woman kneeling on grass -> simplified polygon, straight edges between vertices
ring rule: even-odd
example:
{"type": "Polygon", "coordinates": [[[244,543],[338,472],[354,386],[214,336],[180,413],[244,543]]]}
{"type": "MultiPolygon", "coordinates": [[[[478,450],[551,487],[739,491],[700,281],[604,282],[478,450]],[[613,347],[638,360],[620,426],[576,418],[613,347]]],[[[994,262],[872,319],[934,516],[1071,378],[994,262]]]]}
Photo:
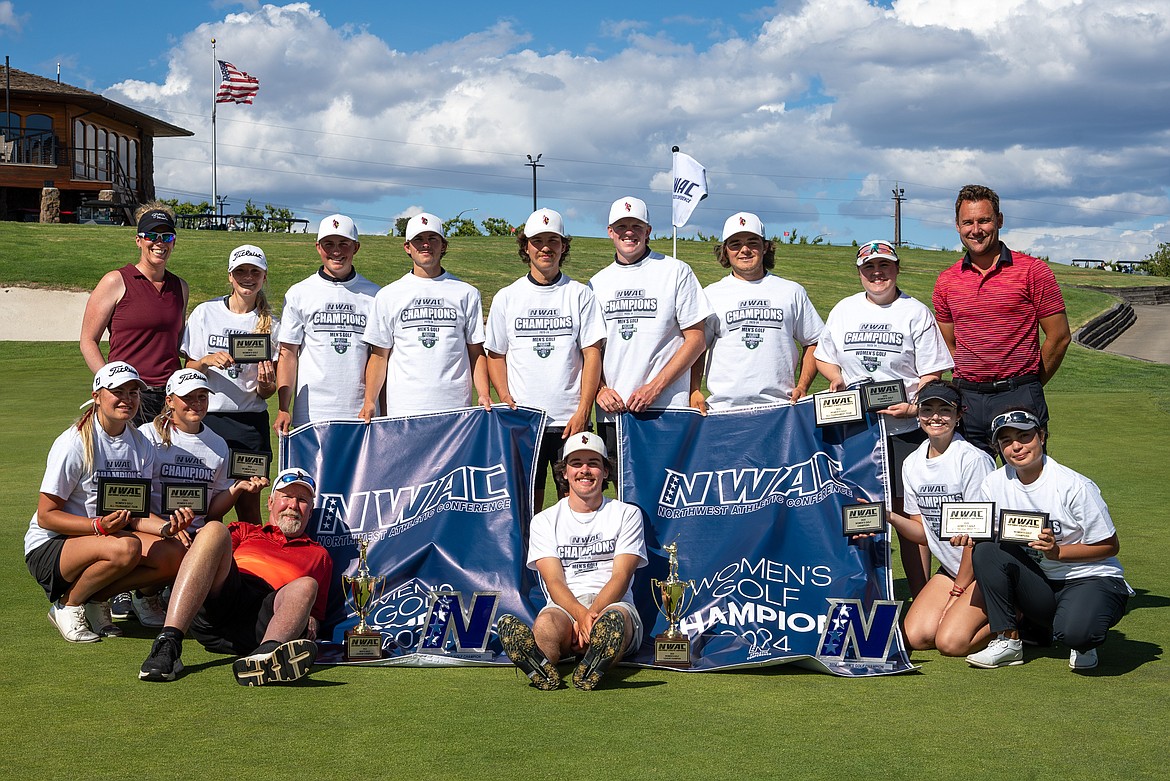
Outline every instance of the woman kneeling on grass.
{"type": "MultiPolygon", "coordinates": [[[[182,369],[172,374],[167,383],[163,410],[152,423],[144,424],[138,430],[155,446],[151,503],[152,512],[162,515],[163,484],[187,484],[207,487],[207,513],[196,515],[187,529],[178,533],[178,538],[186,547],[190,546],[190,535],[198,531],[208,519],[221,520],[241,496],[259,494],[268,483],[267,477],[256,477],[233,482],[228,476],[229,447],[225,440],[202,422],[208,413],[210,391],[207,377],[195,369],[182,369]]],[[[157,626],[162,626],[165,614],[157,617],[157,626]]],[[[140,624],[156,626],[139,616],[140,624]]]]}
{"type": "Polygon", "coordinates": [[[139,392],[145,386],[134,367],[117,360],[102,367],[94,378],[91,406],[77,422],[58,437],[50,450],[36,510],[25,537],[25,560],[30,571],[44,589],[51,603],[49,619],[68,642],[96,642],[103,636],[119,636],[123,632],[112,624],[108,599],[115,594],[134,589],[154,594],[175,578],[185,547],[173,537],[189,525],[194,515],[189,509],[179,509],[167,521],[155,514],[133,519],[127,509],[97,515],[98,478],[148,478],[153,470],[154,448],[130,423],[139,409],[139,392]]]}
{"type": "Polygon", "coordinates": [[[929,437],[905,460],[902,470],[906,519],[893,512],[890,518],[903,540],[927,546],[940,563],[940,567],[913,601],[905,619],[904,629],[908,643],[915,649],[937,648],[945,656],[964,656],[985,646],[990,635],[982,596],[974,582],[970,548],[963,539],[945,540],[940,538],[941,502],[973,501],[985,477],[995,470],[994,461],[985,453],[967,442],[956,430],[961,413],[961,394],[953,384],[938,379],[922,385],[917,397],[919,427],[929,437]]]}
{"type": "Polygon", "coordinates": [[[985,599],[991,630],[997,634],[986,649],[967,657],[968,663],[981,669],[1023,664],[1018,615],[1043,628],[1051,627],[1053,639],[1072,648],[1068,667],[1077,672],[1098,666],[1097,648],[1104,643],[1108,629],[1120,621],[1131,593],[1117,557],[1119,538],[1098,487],[1088,478],[1058,463],[1043,452],[1048,433],[1033,410],[1017,409],[996,416],[991,423],[991,441],[1001,453],[1005,466],[986,477],[981,488],[981,499],[995,502],[997,512],[1008,510],[1048,513],[1048,522],[1036,540],[1028,543],[984,542],[976,545],[972,556],[976,578],[985,599]]]}

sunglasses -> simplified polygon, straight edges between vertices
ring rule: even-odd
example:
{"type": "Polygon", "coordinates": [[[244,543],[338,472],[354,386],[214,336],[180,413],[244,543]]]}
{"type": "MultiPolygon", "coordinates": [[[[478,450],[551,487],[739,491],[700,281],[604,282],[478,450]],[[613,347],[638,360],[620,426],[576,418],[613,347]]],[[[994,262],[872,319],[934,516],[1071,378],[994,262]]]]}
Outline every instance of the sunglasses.
{"type": "Polygon", "coordinates": [[[871,242],[859,248],[857,255],[858,259],[866,258],[875,254],[888,254],[897,257],[896,249],[890,244],[885,242],[871,242]]]}
{"type": "Polygon", "coordinates": [[[292,473],[282,474],[275,480],[274,489],[279,489],[297,482],[305,482],[315,493],[316,489],[315,481],[308,473],[301,471],[297,471],[292,473]]]}
{"type": "Polygon", "coordinates": [[[145,239],[149,242],[160,242],[168,244],[174,243],[176,237],[176,233],[143,232],[139,232],[137,236],[145,239]]]}

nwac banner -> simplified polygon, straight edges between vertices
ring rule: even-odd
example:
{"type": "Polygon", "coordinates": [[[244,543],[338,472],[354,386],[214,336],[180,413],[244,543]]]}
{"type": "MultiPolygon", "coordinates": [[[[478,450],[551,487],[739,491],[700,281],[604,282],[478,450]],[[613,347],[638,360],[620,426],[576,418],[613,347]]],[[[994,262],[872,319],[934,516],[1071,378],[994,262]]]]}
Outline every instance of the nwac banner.
{"type": "MultiPolygon", "coordinates": [[[[316,504],[308,533],[329,550],[335,565],[322,637],[340,645],[347,630],[357,623],[343,596],[340,576],[356,574],[359,538],[367,542],[369,571],[385,577],[384,592],[374,606],[368,622],[383,634],[384,658],[369,664],[449,665],[506,662],[493,629],[496,615],[507,611],[531,622],[543,600],[533,573],[525,567],[525,548],[530,520],[534,457],[546,421],[543,411],[497,405],[489,412],[479,407],[415,417],[317,423],[295,429],[282,444],[281,467],[298,466],[312,473],[318,484],[316,504]]],[[[323,649],[323,661],[339,661],[341,645],[323,649]]]]}
{"type": "Polygon", "coordinates": [[[680,579],[695,581],[696,591],[680,628],[691,638],[696,671],[797,662],[846,676],[891,674],[912,669],[902,643],[892,593],[888,538],[884,535],[855,542],[842,535],[841,507],[861,501],[883,502],[887,479],[881,426],[872,415],[865,422],[816,428],[812,401],[773,405],[703,415],[687,410],[665,410],[621,417],[619,424],[620,499],[639,506],[647,518],[646,539],[650,563],[635,576],[635,600],[646,625],[646,640],[634,662],[653,664],[653,637],[668,627],[651,598],[651,578],[666,579],[668,559],[661,546],[677,542],[680,579]]]}

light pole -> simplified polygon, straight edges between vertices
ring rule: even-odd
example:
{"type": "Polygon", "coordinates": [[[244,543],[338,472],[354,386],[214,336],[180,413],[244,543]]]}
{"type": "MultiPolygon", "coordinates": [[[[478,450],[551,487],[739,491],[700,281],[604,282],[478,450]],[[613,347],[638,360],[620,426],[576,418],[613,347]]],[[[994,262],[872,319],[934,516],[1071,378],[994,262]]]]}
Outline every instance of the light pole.
{"type": "Polygon", "coordinates": [[[906,200],[904,188],[897,187],[897,182],[895,187],[892,191],[895,204],[894,221],[894,244],[896,248],[901,246],[901,203],[906,200]]]}
{"type": "Polygon", "coordinates": [[[530,155],[526,155],[529,162],[524,165],[532,167],[533,185],[533,212],[537,211],[537,168],[545,166],[539,162],[543,153],[539,153],[535,159],[530,155]]]}
{"type": "MultiPolygon", "coordinates": [[[[473,212],[478,210],[477,206],[472,208],[466,209],[458,213],[455,218],[449,221],[447,224],[458,228],[458,224],[463,215],[467,213],[473,212]]],[[[444,229],[444,233],[447,233],[446,229],[444,229]]]]}

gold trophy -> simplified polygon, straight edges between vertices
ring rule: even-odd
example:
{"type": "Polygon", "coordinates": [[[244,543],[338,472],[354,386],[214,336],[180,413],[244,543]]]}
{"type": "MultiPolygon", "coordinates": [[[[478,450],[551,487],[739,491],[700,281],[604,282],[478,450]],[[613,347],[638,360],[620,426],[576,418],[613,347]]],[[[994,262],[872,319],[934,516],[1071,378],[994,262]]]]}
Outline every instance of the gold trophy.
{"type": "Polygon", "coordinates": [[[345,661],[361,661],[382,658],[382,634],[367,624],[366,620],[372,606],[381,598],[386,576],[371,576],[367,560],[367,541],[360,540],[357,572],[355,576],[342,575],[343,592],[347,603],[352,609],[359,620],[356,627],[345,632],[345,661]]]}
{"type": "Polygon", "coordinates": [[[652,593],[660,613],[668,620],[668,627],[666,631],[656,636],[654,642],[654,661],[656,665],[687,669],[692,666],[690,641],[686,634],[679,630],[679,622],[688,609],[695,595],[695,580],[681,581],[678,575],[677,543],[673,542],[662,547],[669,557],[668,577],[665,581],[651,579],[652,593]],[[688,599],[687,591],[688,587],[691,591],[688,599]]]}

